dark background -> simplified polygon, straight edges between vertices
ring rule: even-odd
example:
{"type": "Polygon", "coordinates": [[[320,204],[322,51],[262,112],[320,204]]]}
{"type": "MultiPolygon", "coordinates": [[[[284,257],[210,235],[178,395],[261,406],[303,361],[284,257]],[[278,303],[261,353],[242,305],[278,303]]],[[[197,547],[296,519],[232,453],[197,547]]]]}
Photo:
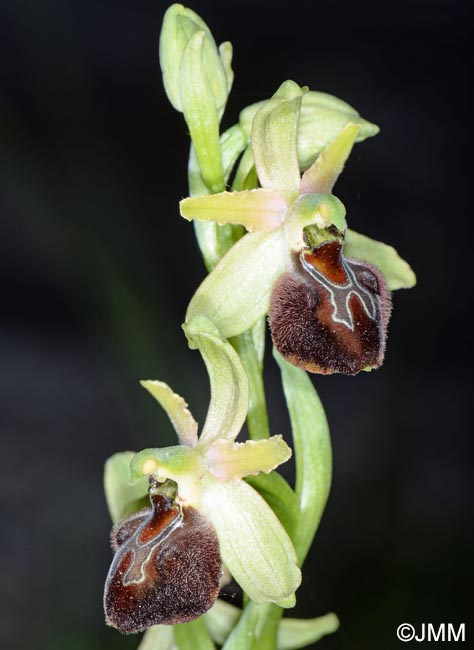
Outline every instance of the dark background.
{"type": "MultiPolygon", "coordinates": [[[[0,645],[8,649],[77,650],[136,648],[137,638],[124,638],[103,625],[102,588],[111,555],[108,545],[109,520],[101,486],[103,462],[114,451],[174,443],[168,419],[138,385],[139,378],[162,378],[186,397],[202,423],[208,403],[207,379],[198,354],[187,349],[180,327],[187,303],[205,272],[189,225],[178,217],[177,201],[186,195],[187,138],[182,116],[173,111],[163,91],[157,59],[157,39],[166,2],[95,0],[15,1],[0,4],[0,73],[1,265],[0,385],[2,518],[1,522],[0,645]]],[[[328,507],[306,567],[295,614],[310,617],[336,610],[342,621],[340,632],[317,645],[323,650],[399,648],[395,633],[398,623],[466,623],[468,641],[474,634],[467,601],[472,589],[472,443],[467,421],[471,410],[470,299],[471,280],[467,175],[472,108],[467,60],[471,23],[467,1],[398,2],[382,6],[363,3],[194,1],[191,6],[208,22],[218,42],[233,41],[235,82],[224,126],[235,122],[241,107],[271,95],[287,77],[343,98],[382,128],[378,137],[358,145],[335,191],[346,205],[351,226],[394,245],[416,270],[419,282],[415,290],[396,292],[386,362],[380,371],[355,377],[314,378],[331,423],[334,451],[334,484],[328,507]]],[[[273,433],[289,432],[276,370],[269,358],[268,383],[273,433]]]]}

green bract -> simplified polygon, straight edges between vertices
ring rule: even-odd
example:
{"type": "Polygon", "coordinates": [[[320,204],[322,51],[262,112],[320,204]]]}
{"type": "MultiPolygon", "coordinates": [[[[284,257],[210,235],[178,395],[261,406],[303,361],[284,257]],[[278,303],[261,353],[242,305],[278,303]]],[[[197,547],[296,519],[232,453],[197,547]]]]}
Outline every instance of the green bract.
{"type": "MultiPolygon", "coordinates": [[[[272,510],[261,496],[241,478],[261,472],[268,473],[291,457],[291,451],[280,435],[265,440],[236,443],[235,439],[244,423],[248,406],[248,382],[237,353],[228,342],[224,340],[211,322],[201,317],[186,326],[187,335],[200,350],[209,371],[211,387],[211,399],[207,417],[200,437],[197,436],[197,425],[184,400],[163,383],[156,381],[145,381],[141,384],[155,397],[166,411],[177,433],[180,444],[174,447],[146,449],[133,456],[130,463],[131,478],[141,486],[133,492],[134,497],[147,493],[144,476],[153,475],[159,482],[170,478],[178,483],[178,501],[183,505],[190,505],[200,510],[212,523],[218,536],[222,560],[237,581],[254,602],[280,602],[292,597],[301,580],[295,551],[286,531],[272,510]]],[[[115,515],[118,509],[114,495],[126,494],[123,475],[115,474],[113,486],[108,472],[109,488],[107,492],[109,504],[115,515]]]]}
{"type": "MultiPolygon", "coordinates": [[[[200,286],[188,307],[187,321],[203,313],[216,324],[223,336],[232,337],[246,331],[267,312],[273,284],[282,273],[292,268],[294,253],[298,253],[305,247],[304,232],[305,227],[314,227],[322,240],[333,238],[329,228],[335,227],[342,237],[346,227],[344,205],[330,193],[363,126],[349,121],[350,111],[346,111],[343,127],[300,178],[297,154],[298,117],[306,90],[287,80],[269,102],[264,103],[254,115],[251,137],[251,144],[261,188],[236,192],[224,192],[213,195],[191,197],[182,201],[180,205],[181,213],[185,218],[222,224],[242,224],[250,232],[234,245],[200,286]]],[[[347,254],[373,263],[381,268],[390,287],[396,288],[413,286],[414,275],[407,263],[393,253],[386,259],[386,245],[349,233],[347,241],[347,254]]],[[[366,127],[366,137],[371,130],[366,127]]]]}

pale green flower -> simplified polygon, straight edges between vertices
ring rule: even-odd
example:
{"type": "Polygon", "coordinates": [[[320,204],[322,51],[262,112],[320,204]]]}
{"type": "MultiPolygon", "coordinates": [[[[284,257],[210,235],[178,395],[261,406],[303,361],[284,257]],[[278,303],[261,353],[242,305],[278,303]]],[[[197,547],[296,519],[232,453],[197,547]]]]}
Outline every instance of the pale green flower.
{"type": "MultiPolygon", "coordinates": [[[[245,421],[249,399],[247,377],[237,354],[230,344],[220,336],[213,324],[205,318],[196,318],[187,325],[187,335],[201,351],[209,372],[211,387],[211,400],[206,420],[199,437],[197,424],[188,409],[185,401],[163,382],[146,380],[141,384],[155,397],[167,413],[176,431],[180,444],[172,447],[146,449],[133,456],[130,464],[132,481],[137,482],[142,496],[146,493],[147,485],[144,477],[151,475],[160,482],[170,478],[178,484],[177,502],[183,506],[191,506],[202,512],[215,528],[218,537],[222,561],[248,596],[255,602],[278,602],[284,605],[294,605],[294,593],[302,580],[294,548],[285,530],[273,511],[260,495],[242,479],[246,476],[263,472],[267,473],[290,458],[292,452],[280,435],[258,441],[234,442],[245,421]]],[[[105,484],[111,511],[115,511],[114,499],[120,491],[117,486],[116,467],[111,465],[106,472],[105,484]]],[[[134,485],[130,487],[133,501],[138,498],[134,485]]]]}
{"type": "Polygon", "coordinates": [[[255,113],[251,134],[253,158],[261,188],[187,198],[180,203],[181,215],[188,219],[244,225],[249,232],[233,246],[198,289],[188,307],[187,320],[203,313],[214,322],[225,337],[232,337],[247,330],[268,311],[271,292],[276,279],[294,266],[294,256],[306,247],[305,228],[312,226],[313,243],[345,235],[345,255],[377,265],[384,275],[390,289],[414,286],[415,277],[408,264],[400,258],[393,248],[346,229],[345,207],[331,192],[362,126],[349,121],[336,138],[331,141],[301,177],[297,149],[298,121],[305,89],[288,80],[279,89],[276,94],[255,113]]]}

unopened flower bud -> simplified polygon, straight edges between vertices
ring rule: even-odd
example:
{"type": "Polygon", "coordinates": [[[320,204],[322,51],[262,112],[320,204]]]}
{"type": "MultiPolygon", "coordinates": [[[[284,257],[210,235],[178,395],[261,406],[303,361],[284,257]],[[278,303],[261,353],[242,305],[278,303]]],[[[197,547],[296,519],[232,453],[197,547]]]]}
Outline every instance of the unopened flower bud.
{"type": "Polygon", "coordinates": [[[230,43],[223,43],[218,50],[211,32],[206,24],[194,11],[179,4],[173,4],[165,14],[160,39],[160,60],[163,76],[163,81],[168,98],[176,110],[183,112],[182,83],[182,64],[185,51],[194,35],[198,32],[203,33],[202,54],[202,63],[207,82],[211,88],[217,110],[222,109],[226,103],[232,82],[233,76],[230,66],[232,51],[230,43]]]}

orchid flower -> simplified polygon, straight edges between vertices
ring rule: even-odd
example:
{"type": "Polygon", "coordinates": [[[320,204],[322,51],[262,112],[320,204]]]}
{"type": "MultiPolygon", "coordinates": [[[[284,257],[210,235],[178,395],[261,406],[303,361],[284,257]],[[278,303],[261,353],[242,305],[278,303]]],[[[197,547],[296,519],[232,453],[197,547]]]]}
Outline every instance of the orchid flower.
{"type": "MultiPolygon", "coordinates": [[[[141,525],[162,533],[155,517],[164,510],[162,494],[155,503],[158,485],[173,481],[177,484],[175,497],[167,500],[166,512],[181,510],[186,524],[186,513],[193,512],[192,522],[198,516],[209,523],[217,536],[222,561],[250,599],[257,603],[277,602],[285,606],[294,605],[294,592],[302,580],[294,548],[287,533],[269,505],[243,478],[261,472],[268,473],[291,457],[291,450],[280,435],[257,441],[235,442],[246,417],[249,399],[247,378],[237,353],[206,318],[198,317],[188,323],[186,332],[201,352],[210,375],[211,399],[206,421],[199,437],[198,426],[184,400],[161,381],[142,381],[143,385],[166,411],[178,435],[179,446],[145,449],[132,457],[130,464],[131,478],[137,485],[125,488],[123,476],[123,455],[115,455],[106,468],[105,483],[111,513],[116,520],[137,509],[139,499],[145,496],[148,489],[147,479],[151,478],[154,486],[150,496],[156,516],[151,513],[148,520],[141,525]],[[120,502],[117,508],[117,495],[122,495],[120,502]]],[[[129,628],[122,626],[125,631],[136,631],[157,623],[180,621],[174,617],[163,621],[163,604],[157,603],[160,618],[150,618],[129,628]]],[[[109,575],[108,584],[113,586],[123,575],[124,569],[118,569],[116,560],[111,569],[113,580],[109,575]]],[[[106,590],[106,612],[108,602],[123,599],[123,584],[119,586],[120,599],[106,590]]],[[[202,613],[211,606],[218,593],[211,590],[214,595],[197,615],[202,613]]],[[[131,529],[126,519],[118,530],[131,529]]],[[[173,589],[180,591],[180,580],[173,581],[173,589]]],[[[200,553],[197,544],[193,545],[197,557],[200,553]]],[[[134,541],[134,558],[139,555],[134,541]]],[[[150,561],[150,555],[145,553],[145,563],[150,561]]],[[[108,607],[113,613],[116,602],[108,607]]],[[[144,576],[143,568],[136,574],[144,576]]],[[[168,537],[173,542],[173,531],[168,537]]]]}
{"type": "Polygon", "coordinates": [[[386,327],[390,311],[390,289],[414,286],[415,277],[408,264],[400,258],[393,248],[346,229],[345,207],[331,192],[358,135],[361,125],[349,122],[323,150],[312,165],[300,176],[297,145],[298,121],[305,89],[288,80],[255,114],[251,133],[251,147],[261,188],[191,197],[180,202],[182,217],[221,224],[242,224],[249,232],[234,245],[200,286],[189,304],[186,320],[202,313],[214,322],[224,337],[236,336],[247,330],[274,306],[273,339],[280,352],[293,363],[313,372],[345,372],[350,374],[380,365],[383,357],[386,327]],[[314,313],[314,305],[296,306],[292,313],[292,297],[298,293],[291,284],[295,276],[303,298],[308,294],[308,285],[317,286],[315,305],[319,305],[319,313],[314,313]],[[324,353],[334,347],[334,358],[321,360],[321,349],[324,353]],[[315,339],[320,343],[318,350],[310,349],[315,339]],[[281,277],[286,279],[285,287],[276,283],[281,277]],[[290,321],[284,316],[289,311],[292,315],[290,321]],[[299,322],[294,325],[294,311],[299,322]]]}

